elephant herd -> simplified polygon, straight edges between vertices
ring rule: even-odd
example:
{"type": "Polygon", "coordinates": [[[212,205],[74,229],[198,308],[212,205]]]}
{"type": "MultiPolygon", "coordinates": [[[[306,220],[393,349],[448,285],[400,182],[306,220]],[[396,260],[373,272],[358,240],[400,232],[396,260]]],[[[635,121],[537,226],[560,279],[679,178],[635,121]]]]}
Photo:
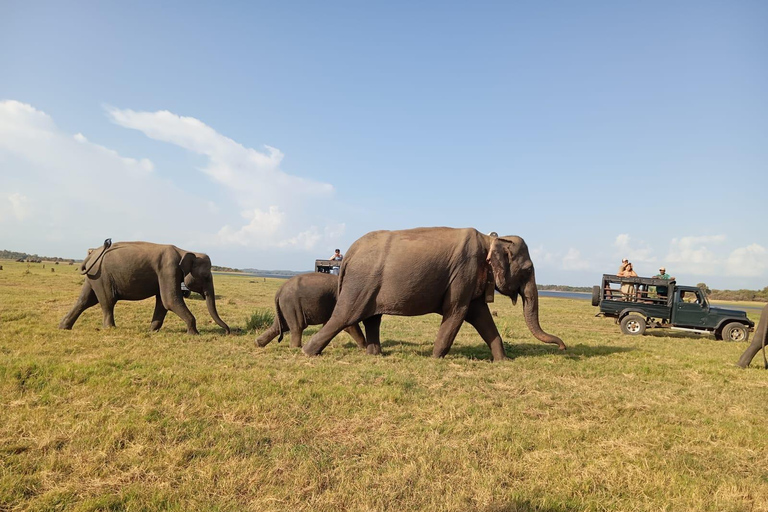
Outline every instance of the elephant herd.
{"type": "MultiPolygon", "coordinates": [[[[275,323],[255,341],[262,346],[290,330],[292,347],[301,347],[301,333],[308,325],[325,324],[303,347],[304,354],[318,356],[339,332],[345,329],[368,354],[381,354],[380,327],[382,315],[414,316],[435,313],[443,316],[434,344],[433,357],[442,357],[447,354],[464,320],[472,325],[489,347],[494,361],[506,359],[503,343],[486,301],[496,291],[511,298],[514,304],[520,296],[527,327],[538,340],[566,349],[559,337],[544,332],[539,323],[539,306],[534,269],[526,243],[521,237],[485,235],[472,228],[460,229],[438,227],[393,231],[375,231],[365,235],[352,244],[343,260],[339,275],[311,274],[297,276],[284,283],[275,296],[275,323]],[[358,325],[365,325],[365,337],[358,325]]],[[[206,255],[183,250],[171,245],[162,245],[145,242],[106,242],[102,247],[90,250],[80,269],[86,278],[77,302],[59,323],[61,329],[70,329],[84,310],[99,304],[102,310],[104,327],[114,327],[114,305],[119,300],[141,300],[154,296],[156,301],[151,330],[159,330],[169,309],[185,320],[188,334],[197,334],[196,321],[183,300],[181,285],[204,296],[211,318],[229,334],[230,329],[217,313],[210,258],[206,255]]]]}

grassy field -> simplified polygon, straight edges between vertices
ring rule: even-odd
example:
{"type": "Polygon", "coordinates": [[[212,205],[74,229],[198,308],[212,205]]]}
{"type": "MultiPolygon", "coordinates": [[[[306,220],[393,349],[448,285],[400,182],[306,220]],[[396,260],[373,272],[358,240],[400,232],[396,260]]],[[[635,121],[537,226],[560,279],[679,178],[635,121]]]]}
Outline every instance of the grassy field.
{"type": "Polygon", "coordinates": [[[385,317],[382,325],[383,357],[365,356],[343,332],[319,358],[308,358],[285,342],[258,349],[253,342],[257,332],[244,332],[246,321],[257,308],[271,308],[280,280],[226,275],[216,277],[219,314],[234,330],[228,337],[212,322],[199,295],[188,300],[202,335],[189,337],[181,320],[170,312],[160,333],[147,332],[155,301],[120,302],[115,310],[117,329],[102,330],[99,307],[86,311],[70,332],[56,328],[77,297],[82,280],[74,266],[1,262],[0,278],[0,510],[218,510],[381,511],[385,510],[572,511],[768,511],[768,374],[755,364],[745,371],[733,366],[747,344],[731,344],[710,338],[652,333],[641,338],[623,336],[611,320],[597,317],[588,301],[541,298],[541,319],[544,329],[563,338],[569,349],[563,353],[534,339],[524,326],[520,308],[501,296],[491,305],[512,361],[492,365],[488,348],[470,326],[463,328],[448,357],[440,361],[429,357],[440,317],[385,317]]]}

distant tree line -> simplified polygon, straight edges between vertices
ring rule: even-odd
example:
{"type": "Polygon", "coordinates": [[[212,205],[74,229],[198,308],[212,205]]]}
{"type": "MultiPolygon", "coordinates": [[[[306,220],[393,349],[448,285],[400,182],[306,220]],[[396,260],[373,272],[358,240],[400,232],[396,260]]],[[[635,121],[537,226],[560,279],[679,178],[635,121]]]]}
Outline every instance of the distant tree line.
{"type": "Polygon", "coordinates": [[[242,270],[234,268],[218,266],[211,265],[213,266],[211,267],[213,271],[226,272],[242,272],[242,270]]]}
{"type": "Polygon", "coordinates": [[[716,300],[747,301],[768,302],[768,286],[759,291],[743,289],[737,290],[723,290],[711,289],[704,283],[698,283],[696,286],[706,293],[709,298],[716,300]]]}
{"type": "Polygon", "coordinates": [[[537,289],[540,290],[551,291],[574,292],[591,292],[592,288],[590,287],[579,287],[560,285],[543,285],[537,284],[537,289]]]}
{"type": "Polygon", "coordinates": [[[52,261],[55,262],[70,262],[83,261],[81,260],[69,259],[57,257],[40,256],[36,254],[31,254],[20,252],[4,250],[0,250],[0,259],[9,260],[32,262],[52,261]]]}

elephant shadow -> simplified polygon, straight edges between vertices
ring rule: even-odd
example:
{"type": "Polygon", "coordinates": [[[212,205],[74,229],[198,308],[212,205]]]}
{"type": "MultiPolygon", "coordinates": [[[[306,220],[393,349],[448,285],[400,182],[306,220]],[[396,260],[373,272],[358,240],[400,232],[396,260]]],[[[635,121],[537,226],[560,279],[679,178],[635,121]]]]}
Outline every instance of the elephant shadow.
{"type": "Polygon", "coordinates": [[[512,500],[508,502],[493,504],[481,509],[476,509],[482,512],[576,512],[583,509],[583,508],[565,504],[560,504],[552,506],[543,506],[533,503],[529,500],[512,500]]]}
{"type": "MultiPolygon", "coordinates": [[[[636,349],[629,347],[601,346],[575,345],[569,346],[563,353],[551,345],[541,344],[518,344],[505,342],[504,346],[507,356],[513,359],[521,357],[547,356],[553,354],[560,354],[568,359],[579,360],[594,357],[600,357],[620,353],[633,351],[636,349]]],[[[491,360],[492,356],[488,346],[481,342],[470,346],[465,345],[452,347],[448,355],[458,356],[476,360],[491,360]]],[[[400,346],[416,347],[420,355],[432,356],[432,344],[425,344],[389,339],[382,342],[382,348],[390,348],[400,346]]]]}

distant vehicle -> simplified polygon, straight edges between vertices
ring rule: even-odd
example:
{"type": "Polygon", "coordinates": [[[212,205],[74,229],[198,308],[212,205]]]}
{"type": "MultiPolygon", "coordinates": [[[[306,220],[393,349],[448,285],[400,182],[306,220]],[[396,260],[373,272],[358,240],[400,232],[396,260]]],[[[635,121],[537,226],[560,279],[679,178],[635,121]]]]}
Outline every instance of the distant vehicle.
{"type": "Polygon", "coordinates": [[[754,322],[749,319],[744,311],[711,306],[702,290],[698,287],[677,285],[675,281],[641,277],[621,277],[616,275],[604,274],[601,286],[594,286],[592,293],[592,305],[600,308],[600,314],[614,318],[625,335],[643,335],[648,328],[664,328],[701,334],[712,334],[719,340],[742,342],[748,341],[749,333],[754,330],[754,322]],[[623,292],[620,285],[624,285],[623,292]]]}
{"type": "Polygon", "coordinates": [[[338,270],[341,264],[341,261],[333,260],[329,260],[319,259],[315,261],[315,272],[325,273],[329,273],[333,274],[335,269],[338,274],[338,270]]]}
{"type": "Polygon", "coordinates": [[[181,287],[182,295],[185,298],[189,298],[191,295],[191,291],[186,285],[184,281],[182,279],[181,283],[181,287]]]}

